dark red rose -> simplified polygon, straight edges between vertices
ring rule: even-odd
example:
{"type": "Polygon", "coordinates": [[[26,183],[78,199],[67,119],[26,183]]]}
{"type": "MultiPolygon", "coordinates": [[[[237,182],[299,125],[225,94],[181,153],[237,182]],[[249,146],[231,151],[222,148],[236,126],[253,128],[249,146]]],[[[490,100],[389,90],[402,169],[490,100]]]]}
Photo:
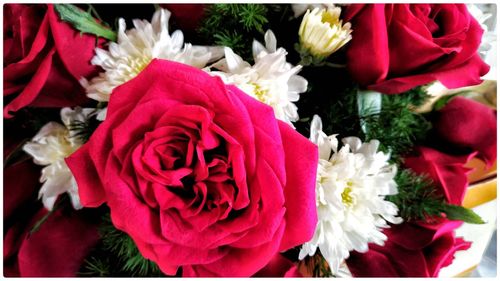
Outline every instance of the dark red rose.
{"type": "Polygon", "coordinates": [[[462,224],[460,222],[452,221],[448,221],[437,225],[420,225],[409,223],[404,223],[400,225],[394,225],[389,229],[383,232],[389,237],[384,246],[379,246],[374,244],[370,244],[369,252],[365,253],[352,252],[347,262],[350,272],[356,277],[437,277],[441,268],[450,265],[453,260],[455,252],[459,250],[467,250],[470,246],[470,242],[466,242],[461,238],[456,238],[453,231],[462,224]]]}
{"type": "Polygon", "coordinates": [[[193,67],[165,60],[154,60],[137,77],[115,89],[109,103],[106,120],[94,132],[89,141],[66,160],[77,181],[82,205],[94,208],[106,202],[110,209],[113,225],[131,236],[144,257],[157,263],[164,273],[174,275],[181,266],[184,276],[251,276],[268,264],[275,254],[309,241],[316,227],[315,184],[318,155],[316,146],[285,123],[276,119],[272,108],[249,96],[233,86],[225,86],[221,80],[193,67]]]}
{"type": "Polygon", "coordinates": [[[43,107],[59,107],[79,105],[87,101],[84,89],[80,85],[78,81],[83,77],[88,78],[96,73],[97,68],[90,64],[96,45],[96,37],[82,34],[67,23],[61,21],[54,9],[53,5],[37,4],[33,5],[23,4],[4,4],[4,11],[4,87],[4,118],[10,118],[13,113],[26,106],[43,107]]]}
{"type": "Polygon", "coordinates": [[[183,32],[191,32],[196,30],[199,26],[201,22],[205,15],[205,10],[206,4],[161,4],[161,7],[168,9],[172,14],[172,19],[183,32]]]}
{"type": "MultiPolygon", "coordinates": [[[[400,225],[393,225],[388,229],[384,231],[388,238],[384,246],[370,244],[368,252],[364,254],[353,252],[347,262],[350,271],[357,277],[437,277],[441,268],[451,264],[455,252],[459,250],[467,250],[471,244],[455,236],[454,230],[462,225],[462,221],[452,221],[439,217],[435,222],[406,222],[400,225]]],[[[451,204],[461,205],[468,185],[467,173],[471,170],[463,166],[476,154],[457,156],[448,155],[431,148],[423,147],[417,147],[416,155],[405,159],[404,165],[419,174],[426,175],[435,183],[438,193],[444,196],[446,201],[451,204]]]]}
{"type": "Polygon", "coordinates": [[[465,150],[465,152],[478,152],[478,157],[485,161],[488,165],[492,165],[496,159],[497,151],[497,115],[496,111],[478,102],[462,97],[454,97],[447,105],[437,112],[437,116],[433,122],[433,134],[442,141],[444,145],[455,151],[465,150]]]}
{"type": "MultiPolygon", "coordinates": [[[[81,211],[63,214],[60,210],[53,213],[46,222],[42,224],[39,230],[29,236],[29,232],[40,219],[48,212],[37,197],[41,186],[39,179],[41,175],[41,166],[35,165],[32,158],[16,158],[21,160],[14,161],[4,167],[3,190],[3,223],[4,229],[3,252],[4,277],[75,277],[85,258],[94,245],[98,242],[99,237],[97,229],[98,220],[88,219],[86,215],[81,211]]],[[[21,145],[25,132],[21,132],[9,125],[6,131],[4,142],[4,159],[21,145]]]]}
{"type": "Polygon", "coordinates": [[[404,165],[418,174],[422,174],[428,176],[434,183],[437,188],[437,193],[444,196],[448,203],[457,205],[461,205],[468,185],[467,175],[472,169],[464,167],[466,163],[470,161],[477,153],[473,153],[464,155],[448,155],[432,148],[424,147],[417,147],[415,150],[416,156],[407,157],[404,161],[404,165]]]}
{"type": "Polygon", "coordinates": [[[7,229],[4,238],[4,276],[37,277],[75,277],[91,249],[97,244],[99,237],[97,226],[97,222],[89,221],[80,211],[69,214],[64,214],[59,210],[51,214],[38,230],[30,234],[33,227],[48,211],[41,207],[35,215],[27,220],[17,221],[7,229]]]}
{"type": "Polygon", "coordinates": [[[346,9],[344,20],[351,22],[353,31],[352,40],[347,46],[348,69],[354,80],[364,87],[387,94],[401,93],[417,86],[438,80],[450,89],[478,84],[481,82],[480,77],[488,72],[489,66],[482,61],[477,52],[482,37],[483,31],[478,23],[468,11],[465,4],[350,4],[346,9]]]}

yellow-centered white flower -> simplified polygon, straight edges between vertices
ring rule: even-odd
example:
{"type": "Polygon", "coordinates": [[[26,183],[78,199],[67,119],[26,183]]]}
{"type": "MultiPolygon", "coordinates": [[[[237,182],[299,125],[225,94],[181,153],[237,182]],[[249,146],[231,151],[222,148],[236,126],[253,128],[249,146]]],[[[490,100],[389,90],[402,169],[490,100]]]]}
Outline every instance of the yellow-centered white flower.
{"type": "Polygon", "coordinates": [[[213,60],[218,59],[223,56],[223,49],[218,47],[194,46],[188,43],[184,43],[183,33],[179,30],[175,31],[170,35],[168,30],[169,24],[170,12],[165,9],[158,9],[154,14],[151,22],[137,19],[133,20],[134,29],[126,30],[126,24],[124,19],[120,18],[118,31],[117,42],[111,42],[107,51],[96,47],[96,54],[90,63],[100,66],[105,70],[100,75],[92,79],[90,82],[82,79],[81,83],[86,89],[88,97],[98,101],[105,102],[109,101],[110,95],[114,88],[128,81],[133,78],[138,74],[155,58],[170,60],[190,65],[201,69],[209,62],[213,60]]]}
{"type": "Polygon", "coordinates": [[[293,66],[286,61],[287,51],[283,48],[277,48],[277,41],[275,36],[270,29],[265,34],[265,47],[259,42],[254,40],[253,45],[253,55],[255,64],[251,65],[233,52],[230,48],[225,47],[225,58],[210,66],[220,70],[209,72],[212,74],[221,77],[226,84],[233,84],[246,93],[262,102],[271,106],[274,110],[276,118],[286,122],[293,127],[292,122],[299,120],[296,106],[293,102],[299,101],[299,95],[307,90],[307,80],[296,74],[301,70],[302,66],[293,66]]]}
{"type": "Polygon", "coordinates": [[[40,180],[43,184],[39,192],[39,198],[41,198],[44,205],[48,210],[52,210],[53,206],[59,195],[68,192],[73,206],[76,210],[82,208],[79,198],[77,184],[70,170],[63,159],[69,156],[83,144],[79,138],[71,135],[69,128],[70,124],[76,121],[84,122],[85,120],[94,110],[89,108],[77,108],[73,110],[69,108],[63,108],[61,111],[61,118],[64,125],[56,122],[50,122],[43,126],[31,141],[27,142],[23,147],[24,151],[33,157],[35,164],[45,166],[42,170],[40,180]]]}
{"type": "Polygon", "coordinates": [[[341,19],[340,21],[341,8],[333,6],[326,9],[324,8],[316,8],[307,11],[302,20],[299,30],[299,41],[302,48],[307,50],[312,55],[318,58],[326,58],[350,41],[352,37],[351,32],[352,32],[350,23],[343,24],[341,19]]]}
{"type": "Polygon", "coordinates": [[[318,214],[318,222],[313,239],[303,245],[299,254],[299,260],[309,255],[313,256],[318,248],[330,267],[332,273],[337,274],[341,264],[349,255],[349,251],[367,252],[369,243],[383,245],[387,237],[382,233],[382,229],[390,227],[387,222],[395,224],[403,222],[401,218],[397,217],[398,209],[396,205],[385,200],[385,196],[397,194],[397,186],[394,180],[397,166],[388,164],[389,155],[377,151],[379,144],[378,140],[372,140],[368,143],[362,143],[358,137],[349,137],[342,140],[344,145],[339,151],[336,135],[327,136],[322,130],[322,121],[316,114],[312,120],[310,140],[319,146],[319,159],[316,188],[316,203],[318,214]]]}

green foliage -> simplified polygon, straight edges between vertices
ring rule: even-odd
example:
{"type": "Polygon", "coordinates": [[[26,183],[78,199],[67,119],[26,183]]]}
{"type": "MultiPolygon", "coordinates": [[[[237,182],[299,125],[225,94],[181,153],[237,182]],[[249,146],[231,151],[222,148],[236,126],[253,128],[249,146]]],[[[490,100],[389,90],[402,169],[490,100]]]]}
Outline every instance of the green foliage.
{"type": "Polygon", "coordinates": [[[104,216],[99,231],[101,238],[101,242],[86,259],[79,273],[79,276],[106,277],[163,277],[165,276],[155,263],[143,257],[131,237],[125,233],[115,228],[112,222],[108,211],[104,216]]]}
{"type": "Polygon", "coordinates": [[[213,4],[208,7],[206,11],[206,16],[199,29],[199,33],[205,38],[209,44],[222,45],[232,48],[234,52],[241,56],[248,61],[252,61],[252,56],[251,52],[253,39],[260,37],[264,34],[266,26],[268,22],[268,9],[267,5],[259,4],[213,4]]]}
{"type": "Polygon", "coordinates": [[[94,19],[90,13],[82,10],[76,6],[72,4],[54,4],[54,8],[58,13],[61,19],[69,23],[76,29],[84,33],[92,34],[101,37],[105,38],[112,41],[116,41],[117,36],[115,32],[99,23],[94,19]]]}
{"type": "Polygon", "coordinates": [[[108,257],[97,257],[91,256],[84,261],[83,270],[81,270],[78,274],[79,276],[98,277],[108,277],[113,276],[109,273],[111,272],[110,266],[111,264],[108,257]]]}
{"type": "Polygon", "coordinates": [[[407,221],[417,220],[432,221],[439,217],[445,216],[451,220],[460,220],[469,223],[480,224],[485,222],[480,217],[471,210],[460,206],[448,204],[442,196],[438,196],[435,192],[436,188],[433,184],[432,180],[424,176],[416,174],[409,169],[399,170],[395,178],[398,188],[398,194],[385,197],[387,200],[392,202],[398,206],[400,216],[407,221]]]}
{"type": "MultiPolygon", "coordinates": [[[[313,109],[311,113],[317,112],[323,120],[324,130],[326,134],[338,134],[342,137],[351,136],[357,136],[366,141],[373,139],[377,139],[381,142],[380,149],[385,152],[391,153],[391,161],[397,163],[403,154],[407,152],[416,144],[424,140],[431,127],[431,123],[421,114],[413,111],[412,107],[420,105],[427,99],[427,95],[424,89],[420,87],[398,95],[382,95],[382,105],[380,111],[374,111],[371,107],[366,107],[362,112],[358,112],[357,95],[357,89],[354,87],[350,87],[342,93],[334,98],[322,101],[315,101],[317,104],[313,109]],[[361,124],[365,126],[366,132],[363,131],[361,124]]],[[[307,94],[313,93],[308,93],[302,96],[307,100],[307,94]]],[[[308,135],[308,130],[302,134],[308,135]]],[[[314,86],[311,91],[315,91],[314,86]]],[[[321,93],[325,95],[328,93],[321,93]]]]}
{"type": "Polygon", "coordinates": [[[431,128],[431,123],[426,120],[422,115],[414,112],[407,107],[401,107],[396,104],[384,104],[380,114],[373,114],[365,116],[362,118],[366,125],[367,129],[365,136],[365,141],[376,139],[380,141],[380,150],[391,154],[391,161],[398,162],[402,155],[407,152],[417,143],[425,139],[427,133],[431,128]]]}
{"type": "Polygon", "coordinates": [[[106,215],[103,220],[103,224],[101,225],[100,232],[103,244],[103,249],[119,260],[122,272],[128,272],[130,276],[140,276],[144,277],[149,276],[163,276],[158,266],[153,262],[143,257],[131,237],[125,233],[115,228],[111,221],[110,215],[106,215]]]}
{"type": "Polygon", "coordinates": [[[401,94],[391,95],[384,95],[384,102],[388,103],[399,104],[403,106],[420,106],[424,104],[428,100],[429,96],[426,90],[427,86],[419,86],[405,92],[401,94]]]}
{"type": "Polygon", "coordinates": [[[438,111],[444,107],[455,97],[461,94],[459,93],[455,93],[457,94],[447,95],[440,98],[435,102],[433,106],[433,110],[438,111]]]}
{"type": "Polygon", "coordinates": [[[423,141],[432,127],[431,123],[421,114],[413,111],[412,107],[421,105],[427,100],[428,96],[423,87],[417,87],[402,94],[394,95],[382,95],[382,107],[379,113],[360,114],[363,121],[367,129],[364,135],[365,142],[374,139],[378,139],[381,144],[380,149],[385,152],[391,153],[391,161],[396,162],[400,161],[402,155],[410,150],[415,144],[423,141]]]}
{"type": "Polygon", "coordinates": [[[221,32],[214,35],[214,39],[217,45],[225,46],[229,47],[234,50],[243,50],[246,46],[247,43],[242,34],[240,34],[234,31],[228,31],[224,30],[226,31],[221,31],[221,32]]]}
{"type": "Polygon", "coordinates": [[[254,29],[260,32],[264,32],[263,27],[267,22],[266,13],[267,15],[267,8],[265,5],[253,4],[243,4],[240,9],[232,11],[239,16],[239,21],[243,26],[246,31],[251,31],[254,29]]]}
{"type": "Polygon", "coordinates": [[[441,215],[441,211],[439,206],[443,204],[442,200],[439,200],[435,193],[435,189],[432,185],[432,180],[424,176],[418,175],[408,169],[398,170],[395,180],[398,186],[398,194],[396,195],[387,196],[386,199],[392,202],[398,206],[400,216],[406,220],[426,220],[431,217],[436,217],[441,215]]]}
{"type": "Polygon", "coordinates": [[[90,114],[88,117],[85,121],[75,120],[68,126],[72,137],[80,139],[83,143],[87,142],[91,136],[97,128],[101,122],[100,121],[96,119],[97,115],[95,111],[94,113],[90,114]]]}
{"type": "Polygon", "coordinates": [[[466,207],[460,206],[447,204],[442,206],[442,212],[445,213],[446,217],[451,220],[458,220],[473,224],[483,224],[485,223],[482,218],[470,209],[464,208],[466,207]]]}

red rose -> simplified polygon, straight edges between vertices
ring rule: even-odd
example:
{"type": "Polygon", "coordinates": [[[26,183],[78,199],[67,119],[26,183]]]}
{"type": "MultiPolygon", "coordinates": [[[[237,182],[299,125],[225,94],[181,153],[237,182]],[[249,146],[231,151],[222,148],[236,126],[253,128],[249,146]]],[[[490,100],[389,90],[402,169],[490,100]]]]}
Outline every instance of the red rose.
{"type": "Polygon", "coordinates": [[[483,31],[478,23],[468,11],[464,4],[352,4],[347,7],[344,20],[351,22],[353,31],[352,40],[347,46],[348,70],[355,81],[369,89],[389,94],[401,93],[417,86],[438,80],[449,88],[455,88],[477,84],[481,82],[480,77],[488,72],[489,66],[482,61],[477,52],[481,39],[483,31]]]}
{"type": "MultiPolygon", "coordinates": [[[[4,277],[75,277],[89,251],[95,246],[99,239],[97,228],[98,222],[86,219],[82,211],[64,215],[60,210],[55,212],[40,226],[39,230],[29,236],[29,232],[33,227],[47,212],[38,199],[40,167],[34,164],[32,159],[27,159],[15,163],[4,168],[4,179],[3,183],[4,221],[3,259],[4,277]]],[[[11,139],[22,134],[17,131],[18,135],[14,134],[8,136],[4,143],[4,155],[10,154],[16,146],[20,145],[20,139],[11,139]]]]}
{"type": "MultiPolygon", "coordinates": [[[[438,222],[433,224],[429,223],[413,223],[407,222],[400,225],[395,225],[383,232],[389,237],[384,246],[370,244],[369,251],[364,254],[353,252],[347,262],[350,270],[355,277],[436,277],[441,268],[451,264],[454,254],[458,250],[465,250],[470,247],[470,243],[455,237],[454,230],[460,226],[462,222],[442,219],[438,222]]],[[[421,147],[416,149],[418,155],[405,159],[405,165],[420,174],[424,174],[430,177],[438,187],[438,192],[442,194],[448,203],[455,204],[461,204],[467,185],[466,173],[470,170],[463,167],[474,154],[462,156],[450,156],[430,148],[421,147]]]]}
{"type": "MultiPolygon", "coordinates": [[[[436,223],[406,222],[400,225],[393,225],[383,233],[389,237],[384,246],[370,244],[369,251],[363,254],[352,252],[347,262],[350,270],[357,277],[437,277],[441,268],[451,264],[455,252],[459,250],[465,250],[470,247],[470,243],[455,237],[454,230],[462,225],[462,221],[452,221],[445,219],[439,219],[436,223]]],[[[475,154],[456,156],[447,155],[431,148],[420,147],[416,149],[417,155],[405,159],[404,165],[419,174],[427,175],[436,184],[438,192],[442,195],[448,203],[461,205],[468,184],[467,179],[467,173],[471,170],[463,167],[475,154]]]]}
{"type": "Polygon", "coordinates": [[[173,20],[183,32],[194,32],[199,26],[205,15],[205,10],[206,4],[186,4],[160,4],[161,7],[169,10],[172,14],[172,18],[173,20]]]}
{"type": "Polygon", "coordinates": [[[304,243],[312,237],[317,221],[315,202],[315,182],[317,163],[317,148],[288,125],[275,119],[272,108],[248,96],[235,87],[224,85],[219,78],[215,78],[200,70],[183,64],[161,60],[154,60],[136,78],[115,89],[109,103],[107,119],[98,127],[88,142],[66,160],[77,181],[82,205],[89,207],[96,207],[106,202],[110,208],[113,224],[131,236],[144,257],[157,263],[165,274],[174,274],[182,266],[184,276],[250,276],[265,266],[276,253],[304,243]]]}
{"type": "Polygon", "coordinates": [[[92,248],[99,242],[99,236],[97,226],[97,222],[86,219],[82,211],[69,214],[64,214],[59,210],[51,214],[47,220],[40,226],[39,230],[29,234],[34,225],[48,212],[42,207],[36,214],[28,220],[15,222],[13,226],[9,227],[4,237],[4,267],[6,276],[35,277],[75,277],[92,248]]]}
{"type": "Polygon", "coordinates": [[[443,141],[445,146],[449,147],[455,151],[466,149],[465,152],[478,152],[478,156],[485,161],[488,165],[492,165],[496,158],[497,152],[497,121],[496,111],[478,102],[462,97],[455,97],[443,108],[438,112],[433,124],[433,131],[436,137],[443,141]]]}
{"type": "Polygon", "coordinates": [[[441,268],[450,265],[453,260],[454,253],[459,250],[467,250],[470,246],[470,242],[466,242],[461,238],[456,238],[453,231],[462,223],[454,221],[448,221],[438,225],[429,225],[423,226],[410,223],[406,223],[399,225],[394,225],[383,233],[389,237],[384,246],[379,246],[371,243],[368,253],[364,253],[352,252],[347,262],[350,272],[356,277],[437,277],[441,268]]]}
{"type": "Polygon", "coordinates": [[[467,174],[472,170],[469,168],[465,168],[464,165],[472,159],[477,153],[462,155],[449,155],[428,147],[419,147],[415,149],[416,156],[405,158],[404,165],[418,174],[422,174],[428,176],[434,183],[437,188],[436,192],[440,195],[443,195],[447,202],[456,205],[461,205],[468,185],[467,174]]]}
{"type": "Polygon", "coordinates": [[[60,20],[52,5],[4,4],[4,118],[12,117],[12,113],[26,106],[47,107],[55,107],[72,106],[84,103],[87,99],[84,90],[78,82],[80,78],[92,76],[98,69],[90,64],[96,45],[96,37],[88,35],[82,35],[70,25],[60,20]]]}

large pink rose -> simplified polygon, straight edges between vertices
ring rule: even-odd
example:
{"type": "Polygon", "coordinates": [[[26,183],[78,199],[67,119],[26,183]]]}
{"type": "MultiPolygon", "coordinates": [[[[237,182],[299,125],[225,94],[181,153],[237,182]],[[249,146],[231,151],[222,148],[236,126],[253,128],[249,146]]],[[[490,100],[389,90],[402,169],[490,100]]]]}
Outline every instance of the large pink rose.
{"type": "Polygon", "coordinates": [[[352,40],[347,46],[348,69],[354,80],[361,85],[369,89],[389,94],[401,93],[414,87],[438,80],[449,88],[455,88],[477,84],[481,82],[480,77],[486,74],[490,68],[481,59],[477,52],[482,37],[483,31],[478,23],[468,11],[464,4],[352,4],[347,7],[344,20],[351,22],[353,31],[352,40]]]}
{"type": "Polygon", "coordinates": [[[80,86],[79,81],[82,77],[88,78],[97,73],[97,68],[90,63],[97,42],[103,43],[102,39],[96,42],[96,37],[86,34],[82,34],[68,23],[61,21],[52,4],[36,4],[32,5],[24,4],[4,4],[4,37],[3,41],[4,51],[3,85],[4,95],[4,117],[12,117],[13,113],[27,106],[42,107],[58,107],[79,105],[88,101],[84,89],[80,86]]]}
{"type": "Polygon", "coordinates": [[[87,143],[66,160],[78,183],[81,201],[84,206],[96,207],[106,202],[110,208],[113,224],[130,235],[145,258],[155,261],[165,274],[175,274],[181,266],[184,276],[250,276],[265,266],[277,253],[308,241],[313,235],[317,220],[315,204],[315,182],[317,163],[317,148],[288,125],[275,119],[272,108],[252,98],[236,88],[224,85],[221,80],[193,67],[169,61],[155,60],[135,78],[116,89],[110,99],[107,118],[98,128],[87,143]]]}

